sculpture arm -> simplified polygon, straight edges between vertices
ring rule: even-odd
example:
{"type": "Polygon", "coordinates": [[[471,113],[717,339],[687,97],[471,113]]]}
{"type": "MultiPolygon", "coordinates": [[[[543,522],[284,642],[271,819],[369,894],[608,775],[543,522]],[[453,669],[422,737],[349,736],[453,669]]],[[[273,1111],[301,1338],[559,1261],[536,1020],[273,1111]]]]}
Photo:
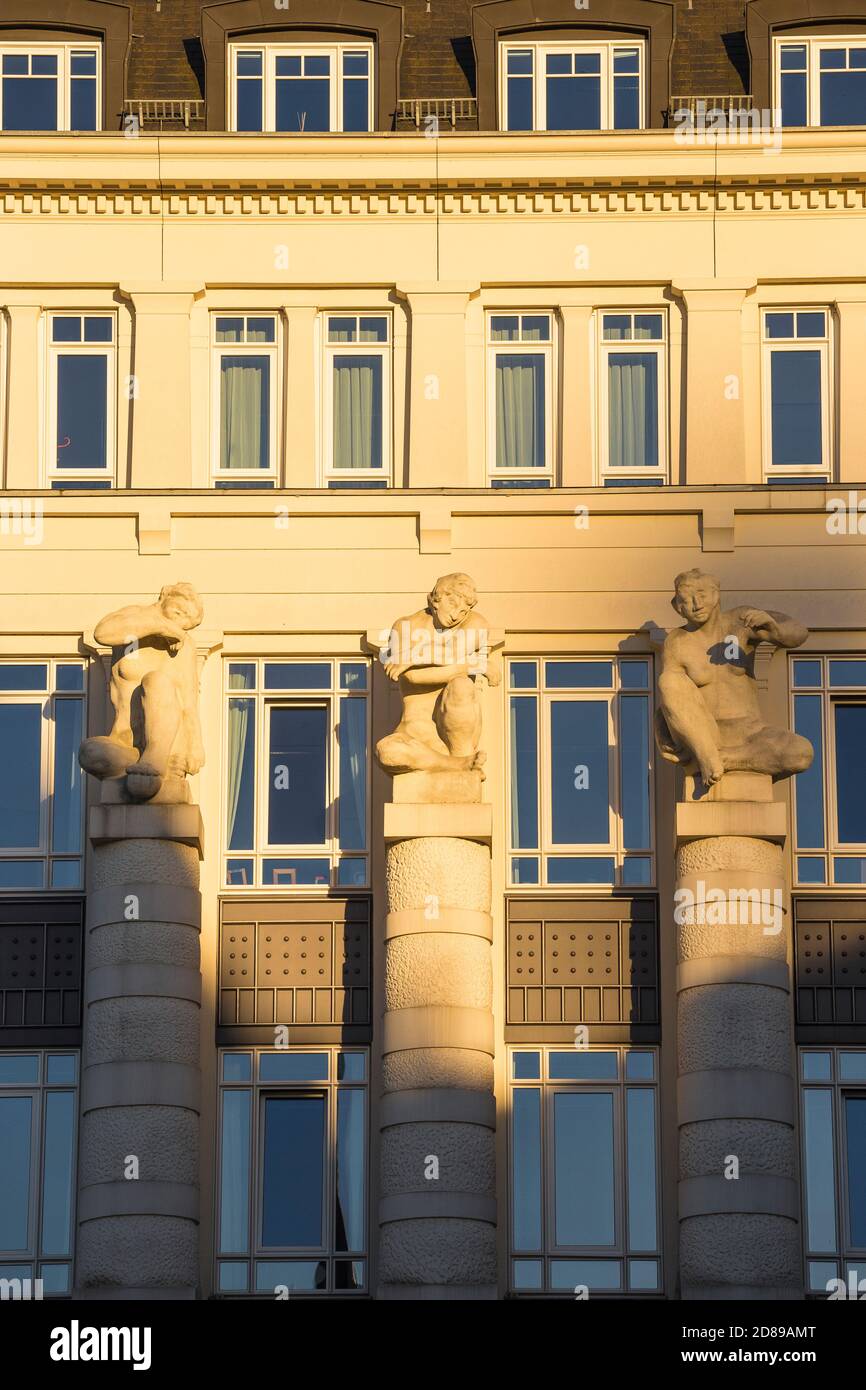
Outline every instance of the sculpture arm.
{"type": "Polygon", "coordinates": [[[414,667],[410,667],[402,672],[402,677],[408,684],[423,686],[446,684],[457,676],[471,674],[469,662],[459,662],[441,666],[429,665],[414,667]]]}
{"type": "Polygon", "coordinates": [[[743,607],[736,610],[737,615],[754,633],[753,646],[764,640],[780,648],[790,649],[802,646],[808,636],[808,629],[784,613],[773,611],[743,607]]]}
{"type": "Polygon", "coordinates": [[[154,636],[161,636],[176,644],[184,640],[185,634],[183,630],[168,620],[157,606],[130,605],[106,616],[98,623],[94,631],[95,640],[105,646],[117,647],[154,636]]]}

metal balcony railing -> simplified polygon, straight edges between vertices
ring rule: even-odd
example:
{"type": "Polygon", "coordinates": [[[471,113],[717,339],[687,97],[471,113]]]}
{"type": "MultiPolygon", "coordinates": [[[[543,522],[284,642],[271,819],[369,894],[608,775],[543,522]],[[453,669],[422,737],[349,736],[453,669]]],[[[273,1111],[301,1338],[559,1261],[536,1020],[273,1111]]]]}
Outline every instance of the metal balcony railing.
{"type": "Polygon", "coordinates": [[[477,102],[475,97],[455,97],[451,98],[415,98],[398,100],[397,119],[411,122],[420,130],[431,117],[454,128],[461,121],[475,121],[477,117],[477,102]]]}
{"type": "Polygon", "coordinates": [[[124,101],[124,118],[131,116],[136,118],[141,129],[156,128],[163,129],[167,124],[176,129],[179,125],[186,130],[205,121],[205,101],[201,99],[146,99],[132,98],[124,101]]]}

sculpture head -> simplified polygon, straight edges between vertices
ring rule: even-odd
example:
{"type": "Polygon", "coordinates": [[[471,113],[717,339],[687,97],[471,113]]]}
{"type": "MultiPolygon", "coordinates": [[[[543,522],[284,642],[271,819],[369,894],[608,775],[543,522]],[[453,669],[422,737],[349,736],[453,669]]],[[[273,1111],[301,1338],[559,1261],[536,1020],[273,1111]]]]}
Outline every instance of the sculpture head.
{"type": "Polygon", "coordinates": [[[720,584],[717,578],[698,569],[691,569],[678,575],[674,581],[675,593],[671,601],[674,608],[685,620],[699,627],[704,625],[720,607],[720,584]]]}
{"type": "Polygon", "coordinates": [[[204,612],[202,603],[193,586],[185,582],[179,582],[171,585],[164,586],[159,595],[158,603],[166,617],[178,626],[186,630],[194,629],[202,622],[204,612]]]}
{"type": "Polygon", "coordinates": [[[453,628],[463,622],[477,603],[477,591],[473,581],[466,573],[456,572],[439,578],[428,596],[428,608],[440,629],[453,628]]]}

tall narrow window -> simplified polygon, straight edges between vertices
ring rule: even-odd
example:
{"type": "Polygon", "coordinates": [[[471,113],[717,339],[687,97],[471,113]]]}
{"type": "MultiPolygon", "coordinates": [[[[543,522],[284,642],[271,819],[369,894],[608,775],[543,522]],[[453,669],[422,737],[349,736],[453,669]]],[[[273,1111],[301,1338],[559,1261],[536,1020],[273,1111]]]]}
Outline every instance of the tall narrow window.
{"type": "Polygon", "coordinates": [[[116,374],[115,320],[113,314],[51,314],[49,318],[49,374],[48,475],[51,488],[107,488],[113,484],[115,467],[116,374]]]}
{"type": "Polygon", "coordinates": [[[519,660],[509,661],[510,739],[511,884],[517,885],[620,884],[634,886],[653,883],[650,735],[650,663],[646,660],[583,659],[519,660]]]}
{"type": "Polygon", "coordinates": [[[390,482],[391,458],[391,375],[390,318],[386,315],[329,314],[325,318],[325,373],[324,408],[325,482],[329,488],[382,488],[390,482]]]}
{"type": "Polygon", "coordinates": [[[273,486],[276,479],[278,388],[277,322],[274,316],[230,315],[212,315],[213,341],[213,470],[217,487],[250,487],[273,486]]]}
{"type": "Polygon", "coordinates": [[[284,1288],[290,1293],[362,1292],[366,1289],[367,1171],[367,1053],[359,1049],[320,1048],[316,1051],[294,1048],[277,1051],[228,1051],[221,1053],[221,1101],[217,1262],[217,1290],[224,1294],[269,1294],[284,1288]]]}
{"type": "Polygon", "coordinates": [[[553,380],[552,315],[545,313],[493,313],[488,316],[488,446],[490,483],[495,487],[549,487],[552,481],[553,465],[553,380]]]}
{"type": "Polygon", "coordinates": [[[581,1284],[590,1292],[648,1292],[660,1289],[656,1053],[649,1049],[613,1048],[564,1051],[526,1047],[510,1052],[511,1246],[510,1288],[516,1293],[573,1293],[581,1284]]]}
{"type": "Polygon", "coordinates": [[[8,44],[0,43],[0,130],[7,132],[68,131],[95,131],[100,129],[101,46],[8,44]]]}
{"type": "Polygon", "coordinates": [[[822,126],[826,127],[859,126],[866,124],[866,35],[843,37],[799,38],[775,42],[775,76],[777,96],[776,105],[781,108],[781,122],[784,127],[822,126]]]}
{"type": "Polygon", "coordinates": [[[74,1214],[78,1054],[73,1052],[0,1052],[0,1229],[0,1280],[10,1281],[14,1296],[35,1298],[72,1294],[73,1219],[74,1214]]]}
{"type": "Polygon", "coordinates": [[[792,712],[794,729],[810,741],[815,752],[812,766],[794,780],[797,881],[802,885],[866,885],[866,800],[862,790],[866,773],[866,659],[855,656],[792,658],[792,712]]]}
{"type": "Polygon", "coordinates": [[[508,43],[499,47],[501,128],[512,131],[555,131],[636,129],[644,127],[644,83],[645,49],[642,41],[630,43],[606,42],[508,43]]]}
{"type": "Polygon", "coordinates": [[[361,44],[256,44],[231,46],[233,130],[253,132],[315,133],[337,131],[348,133],[369,132],[372,128],[373,78],[373,46],[361,44]]]}
{"type": "Polygon", "coordinates": [[[802,1122],[804,1230],[807,1264],[807,1291],[839,1295],[840,1287],[849,1297],[857,1297],[866,1273],[866,1050],[840,1047],[800,1050],[802,1122]]]}
{"type": "Polygon", "coordinates": [[[667,433],[667,372],[665,331],[666,319],[662,313],[608,312],[601,314],[600,371],[601,418],[599,430],[602,480],[605,486],[664,483],[667,477],[666,443],[667,433]]]}
{"type": "Polygon", "coordinates": [[[831,410],[829,313],[825,310],[766,310],[763,315],[764,438],[765,476],[769,482],[808,481],[815,477],[828,477],[831,469],[831,410]]]}

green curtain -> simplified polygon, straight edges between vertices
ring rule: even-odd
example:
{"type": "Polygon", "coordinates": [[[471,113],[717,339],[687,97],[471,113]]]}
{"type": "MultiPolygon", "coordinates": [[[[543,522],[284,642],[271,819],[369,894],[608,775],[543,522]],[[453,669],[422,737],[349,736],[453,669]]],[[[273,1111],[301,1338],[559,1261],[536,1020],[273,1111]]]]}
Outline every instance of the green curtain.
{"type": "Polygon", "coordinates": [[[382,467],[382,358],[378,355],[354,355],[334,356],[333,401],[333,465],[335,469],[369,469],[382,467]]]}
{"type": "Polygon", "coordinates": [[[545,467],[544,438],[545,432],[544,409],[544,358],[537,354],[511,354],[497,353],[495,398],[496,420],[496,468],[514,468],[545,467]]]}
{"type": "Polygon", "coordinates": [[[220,465],[223,470],[269,468],[269,361],[267,357],[222,355],[221,360],[221,414],[220,465]]]}
{"type": "Polygon", "coordinates": [[[658,437],[657,356],[650,353],[611,353],[608,358],[609,412],[609,467],[656,467],[658,462],[658,437]]]}

